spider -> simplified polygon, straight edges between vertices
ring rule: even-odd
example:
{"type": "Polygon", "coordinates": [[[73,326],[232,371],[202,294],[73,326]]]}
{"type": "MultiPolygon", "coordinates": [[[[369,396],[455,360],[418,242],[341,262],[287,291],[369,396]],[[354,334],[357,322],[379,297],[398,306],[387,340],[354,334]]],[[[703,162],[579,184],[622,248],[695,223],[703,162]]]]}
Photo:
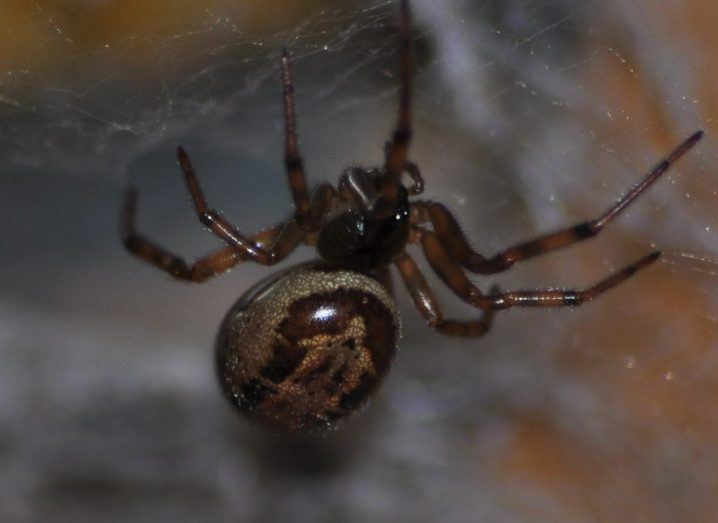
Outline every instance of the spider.
{"type": "Polygon", "coordinates": [[[285,127],[285,163],[295,207],[293,215],[285,222],[247,237],[208,205],[189,159],[181,146],[176,152],[198,219],[227,245],[190,264],[135,232],[136,190],[128,189],[123,207],[122,234],[124,245],[131,253],[180,280],[201,283],[247,260],[271,266],[286,258],[301,242],[316,247],[320,260],[295,266],[268,277],[246,292],[229,311],[220,327],[215,350],[216,369],[225,395],[242,412],[265,425],[280,430],[320,430],[361,407],[386,375],[395,354],[400,334],[400,320],[392,298],[390,266],[396,267],[419,312],[430,327],[448,336],[479,337],[489,331],[495,311],[518,307],[573,307],[592,300],[656,261],[661,253],[656,250],[584,290],[525,290],[484,293],[468,279],[466,272],[484,275],[502,272],[519,262],[595,237],[703,137],[700,130],[689,137],[599,217],[511,247],[488,258],[473,250],[450,210],[436,201],[409,199],[423,193],[424,180],[417,165],[407,158],[411,136],[410,85],[411,66],[408,0],[400,0],[401,52],[398,120],[391,139],[385,145],[385,165],[375,168],[350,167],[341,174],[336,188],[325,182],[310,195],[297,142],[294,93],[289,55],[284,48],[281,58],[285,127]],[[480,311],[480,317],[463,322],[445,318],[429,285],[406,249],[408,245],[420,246],[431,268],[455,295],[480,311]]]}

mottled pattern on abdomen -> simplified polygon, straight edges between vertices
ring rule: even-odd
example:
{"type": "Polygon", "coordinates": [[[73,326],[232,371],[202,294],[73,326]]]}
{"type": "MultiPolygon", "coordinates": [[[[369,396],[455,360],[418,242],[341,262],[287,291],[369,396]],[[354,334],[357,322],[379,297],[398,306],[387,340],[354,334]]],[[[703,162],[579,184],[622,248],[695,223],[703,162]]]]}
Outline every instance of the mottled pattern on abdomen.
{"type": "Polygon", "coordinates": [[[396,308],[384,288],[372,278],[355,272],[311,267],[295,270],[270,283],[248,301],[241,299],[230,311],[225,319],[217,341],[216,356],[220,381],[227,396],[240,410],[268,426],[284,430],[306,430],[326,428],[334,421],[354,411],[364,404],[390,367],[398,342],[400,328],[396,308]]]}

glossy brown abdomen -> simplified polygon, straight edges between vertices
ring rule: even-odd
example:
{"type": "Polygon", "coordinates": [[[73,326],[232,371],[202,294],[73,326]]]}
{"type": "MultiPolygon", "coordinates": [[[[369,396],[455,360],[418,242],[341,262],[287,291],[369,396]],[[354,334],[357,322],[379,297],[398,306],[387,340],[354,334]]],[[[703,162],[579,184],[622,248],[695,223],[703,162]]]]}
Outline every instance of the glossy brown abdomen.
{"type": "Polygon", "coordinates": [[[388,370],[396,351],[400,333],[399,318],[393,302],[383,287],[372,278],[356,272],[306,266],[289,271],[253,290],[234,305],[223,322],[216,344],[216,362],[221,384],[227,397],[243,413],[272,428],[283,430],[312,430],[328,428],[332,422],[353,412],[364,404],[388,370]]]}

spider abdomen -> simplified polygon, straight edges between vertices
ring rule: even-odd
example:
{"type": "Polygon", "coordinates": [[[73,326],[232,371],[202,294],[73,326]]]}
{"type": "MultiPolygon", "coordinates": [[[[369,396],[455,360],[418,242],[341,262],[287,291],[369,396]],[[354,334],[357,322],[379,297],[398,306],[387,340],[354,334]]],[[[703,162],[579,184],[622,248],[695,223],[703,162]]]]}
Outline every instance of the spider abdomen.
{"type": "Polygon", "coordinates": [[[381,285],[373,279],[357,272],[329,269],[315,265],[295,268],[272,278],[245,294],[231,309],[223,322],[216,345],[216,360],[220,381],[226,395],[239,410],[270,427],[283,430],[309,430],[326,428],[334,421],[351,413],[364,404],[388,370],[395,354],[400,332],[399,318],[393,301],[381,285]]]}

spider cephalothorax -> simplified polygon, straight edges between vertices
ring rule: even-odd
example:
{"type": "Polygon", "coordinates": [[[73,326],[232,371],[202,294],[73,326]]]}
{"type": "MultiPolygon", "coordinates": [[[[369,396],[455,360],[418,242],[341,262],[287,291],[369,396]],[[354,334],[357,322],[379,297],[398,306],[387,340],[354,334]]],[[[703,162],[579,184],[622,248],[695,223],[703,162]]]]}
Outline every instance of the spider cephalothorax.
{"type": "Polygon", "coordinates": [[[253,287],[231,308],[222,325],[216,343],[216,362],[222,388],[233,404],[253,418],[276,429],[297,430],[324,428],[364,404],[388,370],[399,340],[399,319],[391,295],[390,265],[396,267],[415,305],[430,327],[449,336],[479,337],[488,331],[495,311],[516,307],[548,307],[577,306],[596,297],[657,260],[661,252],[653,252],[584,290],[529,290],[483,293],[465,273],[492,274],[509,269],[513,264],[594,237],[702,138],[701,130],[686,139],[639,182],[598,218],[516,245],[488,258],[473,250],[450,210],[434,201],[410,199],[423,192],[424,182],[418,167],[407,158],[410,135],[410,49],[408,0],[401,0],[401,80],[398,122],[391,140],[385,146],[385,165],[374,169],[348,168],[340,177],[337,189],[325,182],[309,196],[297,142],[293,90],[288,53],[283,51],[281,62],[285,115],[285,161],[295,206],[294,214],[284,223],[247,237],[208,206],[188,157],[181,147],[177,155],[199,220],[226,245],[191,264],[136,234],[134,223],[136,192],[130,188],[125,199],[122,232],[124,244],[130,252],[181,280],[201,283],[247,260],[270,266],[282,260],[301,242],[316,247],[321,261],[284,270],[253,287]],[[405,247],[419,245],[433,270],[455,295],[482,313],[476,319],[461,321],[445,319],[429,285],[405,247]],[[412,184],[404,185],[401,177],[408,177],[412,184]]]}
{"type": "Polygon", "coordinates": [[[331,264],[361,271],[372,271],[384,268],[402,251],[407,243],[410,229],[409,213],[410,209],[407,189],[402,185],[398,184],[396,198],[389,200],[384,196],[381,189],[387,173],[379,169],[367,171],[360,168],[353,168],[342,175],[339,182],[338,199],[341,202],[335,213],[328,213],[326,222],[319,231],[317,246],[318,252],[322,259],[331,264]]]}

